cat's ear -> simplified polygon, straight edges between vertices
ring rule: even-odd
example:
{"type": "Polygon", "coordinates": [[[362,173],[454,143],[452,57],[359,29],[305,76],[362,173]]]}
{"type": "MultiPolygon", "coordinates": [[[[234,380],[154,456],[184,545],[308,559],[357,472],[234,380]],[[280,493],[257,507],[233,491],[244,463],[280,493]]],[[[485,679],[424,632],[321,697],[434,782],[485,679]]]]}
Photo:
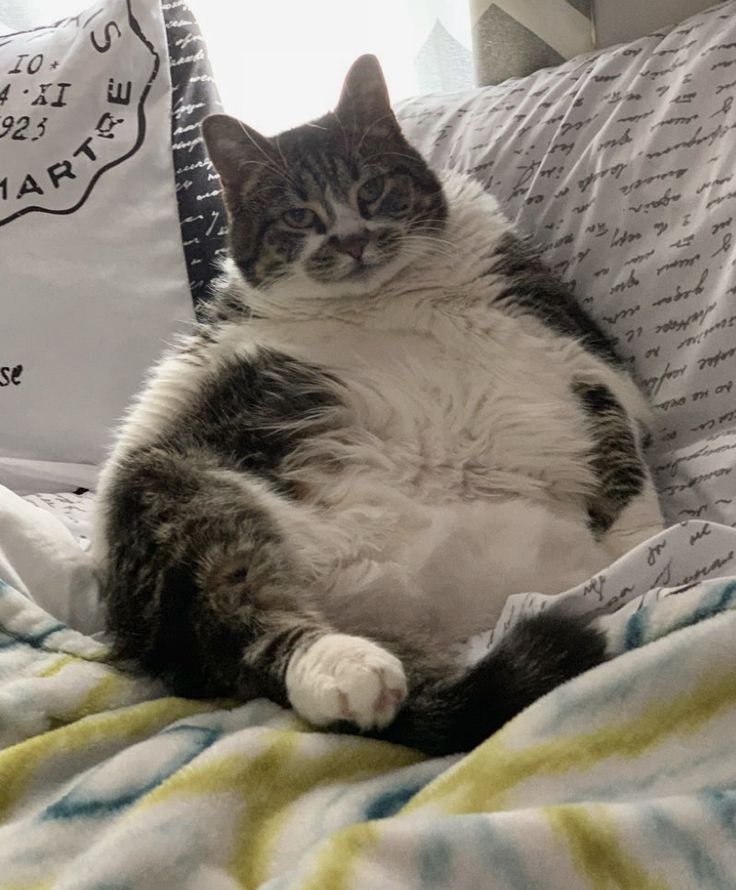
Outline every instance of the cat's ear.
{"type": "Polygon", "coordinates": [[[202,123],[202,133],[209,156],[224,185],[229,188],[237,188],[253,173],[253,162],[267,162],[271,160],[273,149],[271,142],[257,131],[233,117],[222,114],[215,114],[205,118],[202,123]]]}
{"type": "Polygon", "coordinates": [[[360,57],[354,62],[347,74],[335,113],[343,125],[363,129],[370,126],[372,133],[378,136],[399,132],[399,126],[391,108],[386,84],[379,61],[374,55],[367,54],[360,57]]]}

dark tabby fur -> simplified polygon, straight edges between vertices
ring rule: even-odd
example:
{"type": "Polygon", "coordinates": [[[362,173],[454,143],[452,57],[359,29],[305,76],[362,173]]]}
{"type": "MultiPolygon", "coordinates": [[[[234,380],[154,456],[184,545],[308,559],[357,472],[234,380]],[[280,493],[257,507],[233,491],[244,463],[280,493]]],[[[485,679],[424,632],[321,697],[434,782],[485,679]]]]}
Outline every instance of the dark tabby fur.
{"type": "MultiPolygon", "coordinates": [[[[250,480],[259,480],[288,497],[298,497],[283,474],[284,462],[302,438],[339,421],[341,408],[322,370],[263,349],[247,359],[226,359],[195,401],[169,422],[145,445],[122,454],[108,477],[101,528],[108,546],[103,569],[108,622],[118,656],[165,680],[176,693],[191,696],[233,696],[244,700],[261,694],[287,705],[284,676],[295,649],[333,630],[303,590],[287,542],[275,527],[256,490],[250,498],[243,493],[250,480]]],[[[294,200],[302,203],[327,185],[339,194],[357,177],[354,159],[361,151],[387,183],[377,200],[367,188],[364,211],[386,218],[386,229],[375,236],[388,259],[393,249],[392,220],[419,228],[440,228],[446,210],[439,183],[418,153],[404,140],[392,115],[375,118],[368,125],[360,113],[359,91],[371,60],[356,62],[337,112],[272,140],[220,117],[206,125],[205,132],[222,179],[229,211],[231,253],[246,280],[255,286],[285,273],[302,245],[303,233],[280,222],[294,200]],[[258,162],[261,151],[278,151],[291,174],[288,182],[258,162]],[[243,177],[257,177],[258,188],[250,191],[242,187],[243,177]]],[[[545,692],[605,659],[603,637],[581,620],[555,611],[522,621],[474,670],[460,671],[445,655],[407,644],[403,636],[377,641],[403,659],[411,695],[393,724],[375,735],[437,755],[470,749],[545,692]]],[[[601,531],[640,488],[643,479],[637,441],[613,395],[605,387],[581,387],[577,394],[588,413],[600,448],[593,460],[600,484],[590,508],[592,526],[601,531]]],[[[501,251],[493,271],[509,276],[508,298],[516,311],[535,314],[555,330],[572,335],[612,363],[617,361],[606,338],[577,307],[569,291],[549,274],[529,248],[510,237],[501,251]]],[[[196,365],[198,345],[210,341],[222,323],[249,311],[226,293],[214,302],[189,347],[189,361],[196,365]]],[[[337,241],[314,260],[312,273],[316,280],[330,277],[337,241]]]]}
{"type": "Polygon", "coordinates": [[[590,526],[595,534],[600,535],[609,529],[624,506],[644,489],[645,474],[637,448],[636,433],[623,407],[606,386],[577,383],[574,389],[588,416],[593,439],[596,444],[592,459],[598,481],[597,490],[589,506],[590,526]]]}

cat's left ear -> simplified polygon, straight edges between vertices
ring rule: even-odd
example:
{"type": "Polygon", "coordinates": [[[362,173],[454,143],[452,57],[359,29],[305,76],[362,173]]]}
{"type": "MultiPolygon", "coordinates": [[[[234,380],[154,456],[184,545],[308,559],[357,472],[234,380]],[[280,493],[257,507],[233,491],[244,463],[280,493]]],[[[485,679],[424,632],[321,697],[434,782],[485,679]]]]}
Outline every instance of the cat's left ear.
{"type": "Polygon", "coordinates": [[[249,172],[260,169],[256,164],[266,162],[271,159],[273,148],[269,139],[237,119],[224,114],[215,114],[205,118],[202,124],[202,133],[210,158],[226,188],[234,189],[242,185],[249,172]]]}
{"type": "Polygon", "coordinates": [[[379,61],[374,55],[367,54],[358,58],[353,64],[347,74],[335,113],[344,127],[365,128],[370,127],[372,135],[383,136],[400,132],[399,125],[391,108],[386,84],[379,61]]]}

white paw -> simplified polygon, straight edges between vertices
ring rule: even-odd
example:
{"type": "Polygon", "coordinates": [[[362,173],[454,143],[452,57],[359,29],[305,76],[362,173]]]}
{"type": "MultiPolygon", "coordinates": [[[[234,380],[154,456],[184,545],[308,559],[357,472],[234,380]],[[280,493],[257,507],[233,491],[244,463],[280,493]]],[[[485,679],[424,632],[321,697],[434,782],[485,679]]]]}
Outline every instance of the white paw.
{"type": "Polygon", "coordinates": [[[347,720],[364,730],[384,727],[392,721],[407,696],[407,682],[400,660],[378,645],[359,637],[341,634],[327,634],[306,649],[295,653],[287,667],[286,685],[290,703],[299,714],[314,725],[321,726],[347,720]]]}

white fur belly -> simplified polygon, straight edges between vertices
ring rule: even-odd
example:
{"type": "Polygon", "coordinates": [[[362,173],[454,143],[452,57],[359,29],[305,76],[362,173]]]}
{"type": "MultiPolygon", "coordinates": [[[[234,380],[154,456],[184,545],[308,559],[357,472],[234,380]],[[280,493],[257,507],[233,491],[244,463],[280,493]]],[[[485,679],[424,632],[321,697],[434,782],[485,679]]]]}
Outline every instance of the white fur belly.
{"type": "Polygon", "coordinates": [[[340,382],[339,396],[350,407],[350,424],[311,439],[293,457],[289,472],[304,494],[303,506],[317,519],[304,541],[304,557],[313,565],[314,588],[327,594],[323,607],[343,631],[390,635],[396,627],[421,628],[435,640],[456,641],[493,625],[509,595],[529,591],[558,594],[599,571],[610,559],[589,533],[584,500],[593,480],[585,456],[589,448],[584,417],[570,386],[575,373],[591,374],[591,358],[558,338],[547,344],[501,315],[482,331],[449,319],[433,319],[430,333],[362,328],[352,331],[343,324],[299,325],[266,338],[276,347],[327,369],[340,382]]]}
{"type": "Polygon", "coordinates": [[[343,630],[390,636],[396,627],[412,627],[437,641],[454,642],[494,625],[509,595],[529,591],[552,594],[560,593],[598,572],[611,560],[608,554],[596,543],[585,524],[561,517],[544,506],[519,499],[426,506],[395,498],[384,516],[380,534],[354,538],[352,544],[327,571],[317,586],[327,591],[326,610],[343,630]]]}

